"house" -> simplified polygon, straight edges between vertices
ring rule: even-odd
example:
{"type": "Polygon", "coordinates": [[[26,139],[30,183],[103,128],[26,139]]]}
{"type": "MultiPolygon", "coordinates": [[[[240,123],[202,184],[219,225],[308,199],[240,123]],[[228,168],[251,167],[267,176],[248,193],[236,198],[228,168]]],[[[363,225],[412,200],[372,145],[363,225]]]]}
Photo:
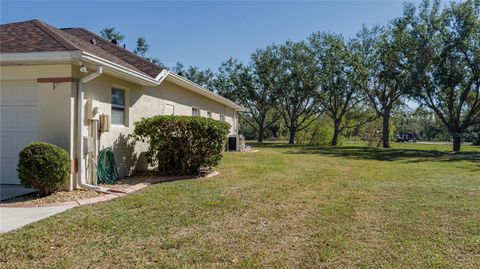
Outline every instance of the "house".
{"type": "Polygon", "coordinates": [[[16,169],[19,151],[30,142],[42,141],[58,145],[69,152],[72,162],[71,178],[66,188],[71,190],[79,186],[88,187],[95,182],[95,169],[92,161],[101,149],[107,147],[113,148],[120,175],[125,176],[136,170],[146,170],[147,165],[143,157],[147,147],[145,143],[135,142],[128,138],[134,127],[133,123],[144,117],[167,114],[182,115],[198,115],[228,122],[231,126],[230,132],[233,136],[238,134],[238,116],[241,106],[151,62],[83,28],[71,28],[59,29],[38,20],[32,20],[0,25],[1,135],[1,171],[0,184],[19,184],[16,169]]]}

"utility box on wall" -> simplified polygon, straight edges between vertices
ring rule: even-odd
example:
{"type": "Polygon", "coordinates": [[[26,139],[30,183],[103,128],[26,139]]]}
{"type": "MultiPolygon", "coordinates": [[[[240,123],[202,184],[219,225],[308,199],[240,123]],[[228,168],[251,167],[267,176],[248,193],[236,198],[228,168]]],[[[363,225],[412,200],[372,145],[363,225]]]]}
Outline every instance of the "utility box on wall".
{"type": "Polygon", "coordinates": [[[89,136],[85,136],[83,137],[84,141],[84,154],[92,153],[94,150],[94,144],[93,137],[89,136]]]}
{"type": "Polygon", "coordinates": [[[110,128],[110,119],[109,115],[103,114],[101,114],[99,118],[100,118],[99,124],[100,122],[99,130],[101,133],[108,132],[109,132],[110,128]]]}
{"type": "Polygon", "coordinates": [[[90,99],[89,98],[86,102],[85,109],[85,118],[89,120],[99,120],[99,113],[98,109],[99,105],[98,101],[90,99]]]}

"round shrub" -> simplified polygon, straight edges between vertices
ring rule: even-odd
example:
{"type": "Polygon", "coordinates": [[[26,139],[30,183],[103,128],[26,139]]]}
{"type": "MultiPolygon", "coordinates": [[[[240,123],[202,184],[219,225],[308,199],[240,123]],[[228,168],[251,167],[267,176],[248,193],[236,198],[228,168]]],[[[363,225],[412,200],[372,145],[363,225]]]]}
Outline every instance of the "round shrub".
{"type": "Polygon", "coordinates": [[[149,143],[149,147],[146,156],[148,163],[162,174],[167,175],[196,175],[200,173],[202,169],[209,169],[217,165],[223,156],[223,150],[225,146],[230,126],[229,124],[221,121],[201,117],[181,116],[162,116],[164,115],[150,118],[145,118],[140,121],[135,123],[134,135],[137,140],[145,141],[149,143]]]}
{"type": "Polygon", "coordinates": [[[70,159],[68,153],[63,149],[57,146],[48,143],[40,142],[34,142],[25,147],[19,154],[19,162],[17,170],[22,185],[28,188],[34,188],[39,190],[40,195],[45,196],[59,190],[68,179],[70,170],[70,159]]]}

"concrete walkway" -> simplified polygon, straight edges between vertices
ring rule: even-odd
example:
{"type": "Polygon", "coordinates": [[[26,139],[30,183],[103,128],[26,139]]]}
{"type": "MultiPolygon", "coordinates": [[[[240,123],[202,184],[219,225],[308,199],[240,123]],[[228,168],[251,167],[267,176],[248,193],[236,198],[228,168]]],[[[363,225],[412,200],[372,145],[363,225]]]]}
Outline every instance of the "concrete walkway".
{"type": "Polygon", "coordinates": [[[26,225],[40,220],[59,213],[71,208],[75,205],[67,205],[65,206],[41,207],[19,208],[6,208],[0,207],[0,233],[11,231],[22,227],[26,225]]]}

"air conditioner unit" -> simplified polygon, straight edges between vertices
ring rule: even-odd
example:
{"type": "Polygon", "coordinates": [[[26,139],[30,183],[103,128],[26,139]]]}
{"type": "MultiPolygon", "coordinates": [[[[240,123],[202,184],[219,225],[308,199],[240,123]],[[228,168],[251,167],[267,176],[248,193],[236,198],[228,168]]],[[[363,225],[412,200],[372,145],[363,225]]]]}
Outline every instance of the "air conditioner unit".
{"type": "Polygon", "coordinates": [[[227,147],[227,151],[244,151],[245,149],[245,140],[243,136],[243,135],[236,134],[234,135],[230,135],[228,138],[227,147]]]}

